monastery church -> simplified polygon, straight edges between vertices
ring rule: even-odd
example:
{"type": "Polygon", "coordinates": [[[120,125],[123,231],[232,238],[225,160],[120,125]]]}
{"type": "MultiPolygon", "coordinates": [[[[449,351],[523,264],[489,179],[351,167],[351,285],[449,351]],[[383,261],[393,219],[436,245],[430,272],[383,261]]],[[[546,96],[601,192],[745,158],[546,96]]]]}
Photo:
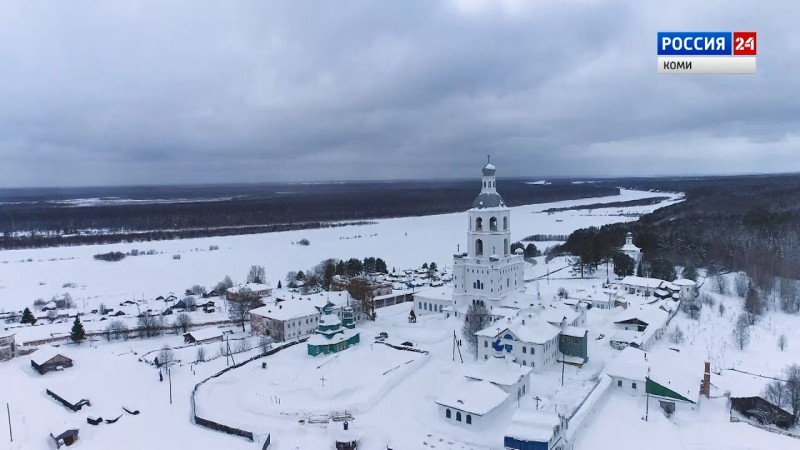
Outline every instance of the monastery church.
{"type": "Polygon", "coordinates": [[[478,359],[489,360],[499,347],[514,363],[532,368],[536,372],[544,370],[548,365],[562,361],[580,366],[588,360],[587,345],[586,315],[583,306],[572,307],[559,302],[544,300],[527,292],[524,280],[525,263],[521,248],[511,254],[511,212],[496,189],[496,166],[488,162],[482,169],[481,189],[467,213],[467,252],[454,254],[453,285],[425,290],[415,294],[415,309],[418,314],[440,314],[447,317],[463,318],[471,305],[485,306],[493,321],[487,328],[478,332],[478,359]]]}

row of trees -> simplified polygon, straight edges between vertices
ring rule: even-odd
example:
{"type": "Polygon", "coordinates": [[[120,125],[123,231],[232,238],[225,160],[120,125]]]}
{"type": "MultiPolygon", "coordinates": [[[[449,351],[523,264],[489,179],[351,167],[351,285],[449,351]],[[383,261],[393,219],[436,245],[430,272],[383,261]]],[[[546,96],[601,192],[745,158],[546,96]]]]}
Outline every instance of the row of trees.
{"type": "Polygon", "coordinates": [[[303,292],[306,293],[321,289],[326,290],[330,290],[334,276],[338,275],[346,278],[350,278],[370,273],[388,273],[388,268],[386,263],[383,259],[374,257],[366,257],[362,260],[355,258],[351,258],[347,260],[325,259],[315,266],[305,271],[291,271],[287,273],[285,280],[288,287],[295,288],[302,283],[303,292]]]}

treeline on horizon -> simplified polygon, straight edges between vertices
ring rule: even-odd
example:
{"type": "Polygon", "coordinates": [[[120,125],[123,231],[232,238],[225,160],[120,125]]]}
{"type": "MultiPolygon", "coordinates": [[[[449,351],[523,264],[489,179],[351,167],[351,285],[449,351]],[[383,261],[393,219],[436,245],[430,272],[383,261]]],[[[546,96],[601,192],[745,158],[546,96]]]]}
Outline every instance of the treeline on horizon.
{"type": "Polygon", "coordinates": [[[634,242],[643,252],[645,261],[669,261],[672,265],[709,268],[715,271],[744,271],[759,289],[770,290],[778,279],[800,279],[800,175],[775,176],[723,177],[710,179],[638,180],[629,182],[629,187],[686,192],[686,201],[659,209],[642,217],[636,222],[607,225],[602,227],[577,230],[555,252],[568,252],[599,263],[623,244],[627,231],[634,232],[634,242]]]}
{"type": "MultiPolygon", "coordinates": [[[[270,192],[246,198],[196,202],[82,206],[66,206],[43,202],[5,205],[0,206],[0,249],[34,248],[65,245],[79,245],[247,234],[321,227],[343,221],[352,223],[372,219],[448,213],[467,210],[480,189],[480,181],[462,181],[434,182],[358,183],[298,187],[294,192],[270,192]],[[78,233],[86,230],[98,230],[90,234],[78,233]]],[[[618,195],[619,189],[611,185],[583,184],[573,185],[566,181],[545,185],[530,185],[518,180],[501,181],[499,188],[509,206],[613,195],[618,195]]]]}

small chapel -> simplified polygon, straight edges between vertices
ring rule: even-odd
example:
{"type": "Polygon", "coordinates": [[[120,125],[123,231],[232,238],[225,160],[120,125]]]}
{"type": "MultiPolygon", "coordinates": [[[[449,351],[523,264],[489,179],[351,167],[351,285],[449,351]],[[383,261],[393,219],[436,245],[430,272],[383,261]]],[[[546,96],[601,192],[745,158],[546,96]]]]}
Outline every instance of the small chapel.
{"type": "Polygon", "coordinates": [[[329,302],[323,309],[323,314],[313,335],[308,338],[307,343],[307,347],[308,355],[313,356],[320,354],[324,354],[335,353],[346,349],[360,342],[360,333],[355,330],[355,319],[353,310],[349,307],[345,307],[342,312],[342,320],[333,312],[333,306],[329,302]]]}

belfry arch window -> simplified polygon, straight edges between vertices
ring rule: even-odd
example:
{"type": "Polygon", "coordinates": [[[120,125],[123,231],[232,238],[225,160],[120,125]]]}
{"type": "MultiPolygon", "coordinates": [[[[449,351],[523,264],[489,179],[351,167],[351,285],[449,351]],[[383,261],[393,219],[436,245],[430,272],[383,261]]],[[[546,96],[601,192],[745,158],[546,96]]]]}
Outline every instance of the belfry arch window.
{"type": "Polygon", "coordinates": [[[509,242],[507,237],[505,240],[504,238],[504,255],[508,255],[509,253],[509,242]]]}
{"type": "Polygon", "coordinates": [[[482,256],[483,254],[483,243],[481,239],[477,239],[475,243],[475,250],[476,256],[482,256]]]}
{"type": "Polygon", "coordinates": [[[497,218],[495,217],[491,217],[489,222],[491,231],[497,231],[497,218]]]}
{"type": "Polygon", "coordinates": [[[482,218],[478,217],[475,222],[475,230],[478,231],[482,231],[482,218]]]}
{"type": "Polygon", "coordinates": [[[503,220],[503,230],[506,231],[508,230],[508,217],[504,217],[503,220]]]}

